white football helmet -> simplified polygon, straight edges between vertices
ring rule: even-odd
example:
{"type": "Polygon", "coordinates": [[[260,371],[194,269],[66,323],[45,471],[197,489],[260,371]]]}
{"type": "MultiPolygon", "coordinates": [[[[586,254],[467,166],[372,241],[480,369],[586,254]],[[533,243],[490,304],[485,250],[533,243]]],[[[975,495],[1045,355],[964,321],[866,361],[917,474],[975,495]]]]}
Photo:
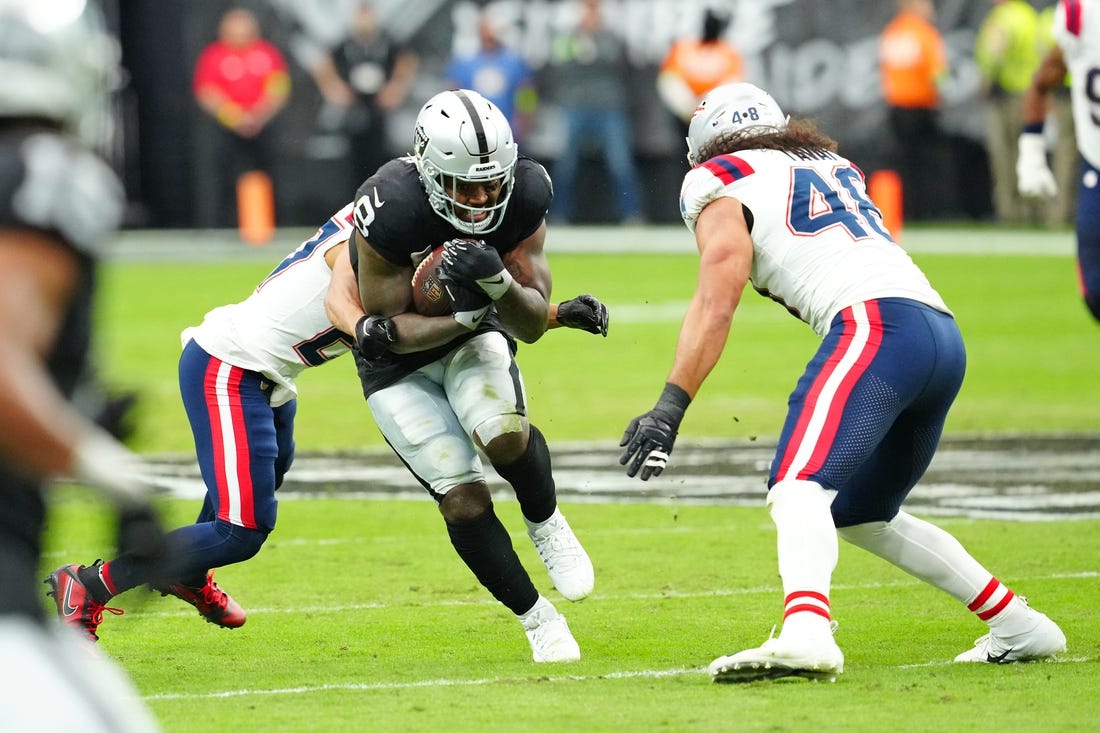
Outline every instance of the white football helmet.
{"type": "Polygon", "coordinates": [[[692,168],[705,161],[698,160],[699,151],[716,137],[729,133],[750,136],[780,131],[786,128],[789,118],[785,115],[770,94],[750,83],[738,82],[715,87],[705,95],[692,115],[686,140],[688,148],[687,159],[692,168]]]}
{"type": "Polygon", "coordinates": [[[108,32],[98,8],[89,0],[0,0],[0,118],[31,118],[51,120],[89,146],[101,149],[109,139],[111,128],[109,97],[119,78],[119,49],[116,40],[108,32]]]}
{"type": "Polygon", "coordinates": [[[496,106],[476,92],[461,89],[442,92],[429,99],[421,109],[416,120],[413,151],[417,168],[433,209],[457,229],[472,234],[482,234],[496,230],[503,218],[503,211],[512,193],[514,170],[519,155],[508,120],[496,106]],[[456,191],[461,186],[472,184],[499,184],[500,192],[495,202],[482,207],[462,205],[456,199],[456,191]]]}

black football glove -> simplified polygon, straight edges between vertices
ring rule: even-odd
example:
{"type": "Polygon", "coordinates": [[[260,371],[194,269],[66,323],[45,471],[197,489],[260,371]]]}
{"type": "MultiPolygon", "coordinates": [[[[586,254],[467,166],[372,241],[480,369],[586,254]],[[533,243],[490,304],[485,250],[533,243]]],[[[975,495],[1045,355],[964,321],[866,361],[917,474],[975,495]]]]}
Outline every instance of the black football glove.
{"type": "Polygon", "coordinates": [[[453,318],[465,327],[471,330],[476,329],[484,317],[488,314],[493,302],[488,295],[481,290],[471,288],[460,282],[453,280],[440,268],[440,281],[450,297],[453,318]]]}
{"type": "Polygon", "coordinates": [[[625,448],[619,459],[620,465],[627,465],[627,476],[635,477],[641,469],[641,480],[646,481],[652,476],[659,476],[667,465],[684,413],[691,400],[684,390],[668,382],[655,407],[646,413],[633,419],[624,433],[620,446],[625,448]]]}
{"type": "Polygon", "coordinates": [[[511,286],[513,281],[512,275],[506,269],[497,250],[480,241],[472,241],[461,239],[452,239],[444,244],[443,261],[439,272],[448,279],[473,290],[481,290],[493,301],[499,300],[511,286]]]}
{"type": "Polygon", "coordinates": [[[559,304],[557,312],[557,321],[563,326],[582,330],[594,334],[599,334],[606,338],[609,324],[609,315],[606,306],[593,296],[589,294],[583,294],[559,304]]]}
{"type": "Polygon", "coordinates": [[[397,340],[397,333],[396,328],[391,318],[374,315],[363,315],[356,324],[354,336],[357,348],[362,356],[369,361],[377,360],[386,354],[390,348],[397,340]]]}

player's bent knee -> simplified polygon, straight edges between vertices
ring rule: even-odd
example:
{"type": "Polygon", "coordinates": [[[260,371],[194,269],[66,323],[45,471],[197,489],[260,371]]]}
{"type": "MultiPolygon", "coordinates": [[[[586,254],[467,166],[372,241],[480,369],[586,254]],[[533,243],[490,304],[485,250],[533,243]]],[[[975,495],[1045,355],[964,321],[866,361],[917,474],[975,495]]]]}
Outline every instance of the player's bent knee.
{"type": "Polygon", "coordinates": [[[787,479],[778,482],[772,486],[767,495],[766,506],[773,512],[790,503],[819,502],[826,507],[830,505],[837,494],[836,490],[826,489],[816,482],[812,481],[787,479]]]}
{"type": "Polygon", "coordinates": [[[481,481],[461,484],[449,490],[443,497],[439,504],[440,511],[447,523],[457,523],[471,521],[481,516],[492,507],[491,495],[487,485],[481,481]]]}
{"type": "Polygon", "coordinates": [[[888,522],[882,521],[871,521],[844,527],[838,527],[838,535],[848,543],[867,550],[871,550],[879,544],[879,539],[888,526],[888,522]]]}
{"type": "Polygon", "coordinates": [[[210,563],[212,567],[216,567],[245,561],[255,556],[259,551],[267,539],[269,533],[265,530],[248,528],[232,524],[223,520],[218,520],[217,525],[222,538],[222,545],[220,552],[212,554],[210,563]]]}

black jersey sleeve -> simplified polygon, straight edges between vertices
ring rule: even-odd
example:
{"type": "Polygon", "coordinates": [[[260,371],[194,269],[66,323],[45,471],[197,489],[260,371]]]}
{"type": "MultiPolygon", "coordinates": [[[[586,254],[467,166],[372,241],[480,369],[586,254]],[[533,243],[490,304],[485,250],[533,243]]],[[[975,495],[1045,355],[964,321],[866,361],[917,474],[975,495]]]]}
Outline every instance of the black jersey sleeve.
{"type": "Polygon", "coordinates": [[[448,237],[445,222],[434,213],[429,204],[414,164],[411,158],[398,158],[387,163],[361,185],[356,193],[354,220],[356,228],[369,245],[389,262],[399,266],[412,266],[411,254],[422,250],[428,243],[445,241],[448,237]]]}
{"type": "Polygon", "coordinates": [[[485,241],[503,254],[512,250],[521,242],[536,232],[547,214],[553,195],[550,179],[544,167],[532,159],[521,156],[516,165],[512,192],[506,208],[506,213],[500,227],[484,237],[485,241]]]}
{"type": "Polygon", "coordinates": [[[509,203],[516,205],[519,224],[518,241],[525,239],[533,234],[541,224],[549,209],[553,198],[552,182],[545,168],[531,158],[521,157],[517,163],[515,190],[512,197],[519,197],[518,201],[509,203]]]}

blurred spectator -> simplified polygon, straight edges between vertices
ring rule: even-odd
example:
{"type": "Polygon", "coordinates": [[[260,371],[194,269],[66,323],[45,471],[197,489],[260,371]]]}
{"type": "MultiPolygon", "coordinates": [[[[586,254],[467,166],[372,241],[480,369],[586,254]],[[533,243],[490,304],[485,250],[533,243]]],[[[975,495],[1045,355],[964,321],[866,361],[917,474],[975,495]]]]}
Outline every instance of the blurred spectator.
{"type": "Polygon", "coordinates": [[[577,176],[583,154],[594,147],[607,162],[613,185],[614,204],[618,220],[624,222],[641,221],[638,175],[632,153],[632,133],[627,112],[626,86],[624,82],[627,65],[624,45],[618,36],[605,27],[599,0],[581,0],[579,22],[571,33],[555,39],[551,51],[551,59],[554,64],[555,101],[561,105],[566,133],[564,147],[553,168],[555,195],[552,211],[555,222],[568,223],[574,217],[574,201],[577,176]]]}
{"type": "Polygon", "coordinates": [[[1071,98],[1075,124],[1074,129],[1080,162],[1075,226],[1079,288],[1084,301],[1092,317],[1100,322],[1100,165],[1100,127],[1097,123],[1096,100],[1097,67],[1100,63],[1100,0],[1066,0],[1056,6],[1051,27],[1054,43],[1042,58],[1023,99],[1017,177],[1021,192],[1028,196],[1051,197],[1057,193],[1058,184],[1048,164],[1045,122],[1049,116],[1052,95],[1064,86],[1067,76],[1071,77],[1071,98]]]}
{"type": "Polygon", "coordinates": [[[1027,200],[1018,193],[1016,177],[1017,142],[1023,92],[1027,89],[1039,60],[1036,38],[1037,12],[1026,0],[991,0],[991,8],[980,27],[975,44],[975,58],[982,75],[982,90],[987,110],[986,129],[995,218],[1001,222],[1015,224],[1038,221],[1041,209],[1034,200],[1027,200]]]}
{"type": "MultiPolygon", "coordinates": [[[[1052,226],[1073,225],[1076,215],[1081,161],[1077,146],[1070,90],[1071,77],[1067,74],[1063,85],[1051,92],[1047,121],[1053,132],[1053,148],[1051,156],[1051,168],[1057,184],[1057,192],[1045,208],[1047,224],[1052,226]]],[[[1039,59],[1043,59],[1055,45],[1054,32],[1054,12],[1056,5],[1050,5],[1039,12],[1036,37],[1039,59]]]]}
{"type": "Polygon", "coordinates": [[[415,52],[398,44],[381,26],[375,9],[371,3],[360,3],[352,11],[348,36],[333,48],[330,55],[320,57],[310,70],[326,103],[342,113],[342,125],[349,138],[351,167],[347,193],[351,195],[363,180],[395,154],[391,149],[388,121],[390,114],[404,104],[419,65],[419,57],[415,52]]]}
{"type": "Polygon", "coordinates": [[[490,10],[486,9],[481,12],[478,27],[480,49],[471,56],[455,56],[449,62],[444,73],[448,87],[473,89],[497,106],[509,122],[516,142],[522,142],[526,132],[530,127],[537,99],[532,70],[518,53],[502,42],[500,22],[490,10]]]}
{"type": "Polygon", "coordinates": [[[657,91],[662,101],[678,122],[680,137],[686,138],[691,117],[704,94],[716,86],[743,80],[742,56],[733,45],[723,37],[730,21],[729,11],[716,7],[707,7],[704,12],[701,37],[694,39],[682,39],[674,42],[660,65],[657,81],[657,91]]]}
{"type": "Polygon", "coordinates": [[[219,22],[218,38],[201,52],[196,65],[193,82],[193,91],[200,108],[216,121],[211,165],[207,169],[212,179],[209,185],[198,189],[200,225],[225,227],[237,224],[235,200],[236,184],[243,174],[256,170],[272,176],[277,148],[272,121],[286,103],[290,90],[290,79],[284,57],[274,45],[262,38],[258,20],[253,12],[243,7],[233,7],[226,11],[219,22]]]}
{"type": "Polygon", "coordinates": [[[949,163],[946,153],[946,141],[939,122],[940,97],[938,88],[948,69],[942,36],[933,24],[934,8],[931,0],[898,0],[899,11],[880,36],[879,59],[884,98],[888,106],[888,123],[894,139],[896,164],[903,183],[903,212],[907,219],[927,219],[929,212],[936,210],[938,181],[943,179],[949,163]]]}

